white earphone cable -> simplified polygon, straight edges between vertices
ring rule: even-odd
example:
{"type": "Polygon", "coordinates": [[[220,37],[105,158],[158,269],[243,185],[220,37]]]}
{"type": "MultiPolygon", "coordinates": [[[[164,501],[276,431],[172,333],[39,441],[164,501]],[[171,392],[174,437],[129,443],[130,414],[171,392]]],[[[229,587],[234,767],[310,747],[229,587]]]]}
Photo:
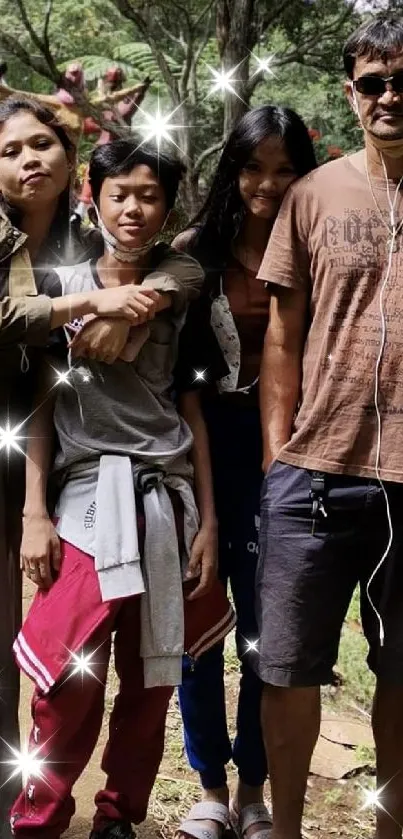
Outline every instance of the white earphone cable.
{"type": "Polygon", "coordinates": [[[403,226],[403,219],[397,224],[395,217],[395,211],[401,185],[403,181],[403,175],[396,187],[393,202],[392,200],[385,162],[381,156],[385,177],[390,214],[390,226],[386,223],[375,196],[369,174],[368,166],[366,162],[366,172],[372,196],[379,213],[380,217],[390,233],[390,240],[387,267],[381,287],[379,300],[381,323],[381,340],[375,368],[375,393],[374,398],[377,423],[377,440],[375,470],[377,479],[384,494],[389,533],[387,544],[380,560],[369,578],[366,589],[368,600],[378,619],[380,631],[380,645],[383,646],[385,637],[383,620],[370,595],[370,587],[376,575],[386,560],[393,542],[394,534],[388,495],[383,481],[380,474],[381,461],[382,421],[379,403],[380,389],[380,369],[386,343],[387,331],[386,314],[384,304],[384,298],[387,286],[392,272],[393,256],[397,236],[403,226]]]}

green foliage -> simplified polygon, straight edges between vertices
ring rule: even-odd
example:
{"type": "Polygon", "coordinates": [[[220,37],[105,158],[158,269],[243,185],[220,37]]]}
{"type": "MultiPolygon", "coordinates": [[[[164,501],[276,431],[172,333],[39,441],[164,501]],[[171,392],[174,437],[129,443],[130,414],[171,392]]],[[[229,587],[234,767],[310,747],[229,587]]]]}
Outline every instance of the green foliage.
{"type": "Polygon", "coordinates": [[[368,650],[368,645],[356,622],[359,618],[360,611],[359,606],[359,592],[357,588],[349,609],[346,623],[343,629],[339,652],[338,667],[342,674],[344,679],[343,695],[347,704],[356,704],[365,711],[370,712],[375,685],[375,679],[368,667],[366,661],[368,650]]]}
{"type": "MultiPolygon", "coordinates": [[[[115,48],[113,54],[116,59],[124,61],[142,75],[149,75],[154,78],[160,75],[160,71],[156,60],[149,45],[142,42],[135,41],[124,44],[115,48]]],[[[178,76],[181,71],[180,64],[168,54],[163,53],[169,67],[174,75],[178,76]]]]}
{"type": "MultiPolygon", "coordinates": [[[[160,69],[149,45],[138,41],[130,41],[113,47],[108,55],[102,54],[75,55],[73,60],[81,63],[84,69],[87,83],[91,83],[102,77],[110,66],[118,66],[125,72],[126,78],[134,82],[141,81],[148,76],[152,78],[155,84],[163,85],[160,69]]],[[[181,66],[170,55],[166,54],[164,56],[170,69],[174,76],[180,76],[181,66]]],[[[58,66],[63,70],[72,58],[58,66]]]]}
{"type": "Polygon", "coordinates": [[[361,132],[357,126],[356,119],[347,101],[343,86],[345,78],[340,59],[342,44],[347,33],[343,33],[333,48],[332,61],[327,61],[322,68],[317,66],[318,60],[312,65],[309,61],[309,56],[305,56],[305,63],[294,62],[276,66],[276,61],[281,62],[283,56],[292,51],[292,45],[283,32],[277,28],[261,49],[261,55],[275,55],[273,67],[276,76],[268,76],[257,89],[251,103],[255,105],[272,103],[292,108],[300,114],[306,123],[316,134],[314,141],[319,162],[323,162],[333,155],[328,152],[338,149],[344,154],[361,147],[361,132]]]}
{"type": "MultiPolygon", "coordinates": [[[[182,100],[183,108],[176,112],[177,122],[190,127],[178,132],[177,139],[188,168],[187,195],[198,191],[198,176],[193,175],[200,153],[222,140],[224,124],[230,127],[235,115],[228,119],[230,94],[211,94],[212,76],[210,68],[219,68],[228,33],[220,31],[220,52],[216,35],[216,14],[222,0],[212,0],[210,12],[201,0],[153,0],[152,6],[141,0],[54,0],[49,26],[49,41],[53,60],[58,69],[63,70],[68,62],[75,60],[83,64],[89,89],[94,89],[97,81],[111,64],[119,66],[125,71],[127,84],[136,84],[149,75],[153,80],[143,107],[154,112],[158,99],[164,112],[171,112],[182,100]],[[187,65],[187,58],[197,56],[196,64],[187,65]]],[[[344,0],[290,0],[286,5],[280,0],[255,0],[252,26],[245,32],[237,32],[239,55],[244,55],[243,67],[250,65],[249,79],[243,80],[244,88],[235,84],[247,106],[271,102],[286,105],[297,110],[316,134],[315,142],[319,161],[329,158],[329,148],[334,147],[344,153],[358,147],[362,141],[342,89],[341,49],[346,37],[365,14],[375,10],[377,0],[367,0],[360,5],[360,14],[351,12],[350,4],[344,0]],[[275,76],[253,79],[254,65],[249,50],[261,56],[274,55],[275,76]]],[[[43,53],[21,18],[17,1],[0,0],[1,27],[0,34],[9,37],[35,61],[45,61],[43,53]]],[[[49,93],[55,86],[45,75],[41,75],[11,47],[5,52],[5,40],[0,55],[10,64],[7,80],[11,87],[49,93]]],[[[42,40],[48,0],[23,0],[29,23],[42,40]]],[[[206,188],[216,161],[215,155],[205,158],[200,175],[201,193],[206,188]]],[[[88,156],[89,144],[82,143],[84,158],[88,156]]],[[[235,0],[241,6],[244,0],[235,0]]]]}

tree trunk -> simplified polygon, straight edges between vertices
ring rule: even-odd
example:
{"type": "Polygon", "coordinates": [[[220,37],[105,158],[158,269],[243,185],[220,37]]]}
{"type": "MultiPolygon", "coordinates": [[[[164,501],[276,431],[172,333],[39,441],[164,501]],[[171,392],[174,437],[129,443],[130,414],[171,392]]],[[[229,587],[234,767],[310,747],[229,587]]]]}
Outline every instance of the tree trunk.
{"type": "Polygon", "coordinates": [[[181,197],[184,208],[190,219],[195,214],[199,204],[199,191],[198,187],[199,177],[194,171],[195,161],[194,151],[191,139],[192,125],[192,109],[184,102],[178,112],[178,121],[181,125],[177,132],[176,141],[181,151],[181,155],[186,168],[186,172],[182,182],[181,191],[181,197]]]}
{"type": "Polygon", "coordinates": [[[234,77],[234,89],[237,95],[230,92],[225,92],[223,133],[225,138],[227,138],[234,126],[248,109],[249,105],[249,97],[247,91],[247,83],[249,79],[249,53],[245,59],[245,49],[244,44],[238,43],[234,39],[229,43],[225,52],[224,63],[224,69],[228,71],[233,68],[237,67],[234,77]]]}
{"type": "Polygon", "coordinates": [[[183,207],[188,217],[188,222],[194,217],[200,206],[199,181],[199,176],[192,169],[188,167],[182,183],[181,192],[181,198],[183,207]]]}
{"type": "Polygon", "coordinates": [[[237,121],[249,107],[249,95],[247,91],[247,85],[249,78],[250,52],[254,45],[255,39],[255,28],[253,24],[253,20],[256,0],[218,0],[216,31],[220,56],[225,72],[235,68],[233,86],[236,91],[237,95],[230,92],[225,92],[224,109],[224,137],[228,136],[237,121]]]}

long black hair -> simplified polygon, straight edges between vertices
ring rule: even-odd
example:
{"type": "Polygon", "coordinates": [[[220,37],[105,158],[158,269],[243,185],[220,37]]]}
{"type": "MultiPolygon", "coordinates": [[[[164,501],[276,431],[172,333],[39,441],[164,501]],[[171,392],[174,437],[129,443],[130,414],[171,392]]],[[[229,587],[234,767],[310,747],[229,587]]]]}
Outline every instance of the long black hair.
{"type": "Polygon", "coordinates": [[[312,142],[305,124],[296,112],[288,108],[269,105],[255,108],[247,112],[240,120],[231,133],[224,148],[207,198],[203,206],[191,223],[188,228],[196,227],[196,234],[191,244],[191,252],[207,270],[213,266],[222,268],[230,252],[233,241],[240,229],[246,210],[239,189],[239,175],[256,147],[263,141],[271,137],[277,137],[282,140],[298,177],[305,175],[317,166],[312,142]]]}
{"type": "MultiPolygon", "coordinates": [[[[17,96],[11,96],[0,103],[0,128],[11,118],[22,111],[28,112],[40,122],[53,130],[63,147],[67,156],[73,159],[75,152],[75,147],[63,127],[59,123],[53,111],[42,105],[34,99],[17,96]]],[[[71,210],[70,203],[70,183],[60,195],[57,209],[49,233],[48,239],[53,251],[58,247],[58,258],[63,262],[66,253],[71,250],[70,223],[71,210]]],[[[21,221],[21,211],[11,205],[0,192],[0,208],[7,216],[12,224],[18,228],[21,221]]]]}

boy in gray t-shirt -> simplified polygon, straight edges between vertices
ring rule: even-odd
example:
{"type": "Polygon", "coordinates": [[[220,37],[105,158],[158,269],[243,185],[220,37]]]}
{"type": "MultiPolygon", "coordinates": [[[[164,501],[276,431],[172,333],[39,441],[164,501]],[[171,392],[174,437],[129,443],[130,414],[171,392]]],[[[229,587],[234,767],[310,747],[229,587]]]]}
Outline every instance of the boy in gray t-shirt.
{"type": "Polygon", "coordinates": [[[200,266],[193,259],[155,242],[175,200],[182,165],[130,141],[117,141],[94,151],[90,166],[91,187],[106,251],[97,261],[57,270],[64,291],[89,291],[100,286],[112,287],[131,282],[138,286],[137,308],[139,325],[131,336],[128,323],[110,325],[117,340],[105,339],[118,357],[110,366],[85,357],[85,331],[97,329],[97,324],[86,324],[71,345],[80,348],[80,357],[63,370],[50,360],[51,383],[43,381],[29,433],[26,504],[22,556],[26,573],[41,588],[15,645],[16,659],[37,685],[33,716],[36,748],[46,741],[57,762],[52,783],[41,777],[14,804],[12,819],[15,836],[51,830],[55,839],[67,828],[74,808],[70,789],[91,755],[102,721],[102,705],[112,629],[116,629],[115,655],[120,684],[104,766],[108,775],[107,788],[98,794],[92,839],[132,839],[131,823],[143,820],[162,754],[165,717],[174,685],[180,682],[183,651],[203,651],[228,633],[235,619],[225,596],[214,588],[214,549],[206,534],[213,532],[208,512],[213,510],[209,481],[197,485],[201,524],[193,490],[191,454],[193,438],[189,425],[178,415],[171,393],[179,332],[190,300],[197,294],[203,280],[200,266]],[[56,531],[47,514],[46,496],[52,422],[59,438],[54,470],[59,483],[56,531]],[[204,600],[183,601],[182,578],[199,567],[202,573],[191,596],[204,593],[204,600]],[[76,704],[68,667],[81,661],[80,698],[76,704]],[[192,606],[199,614],[196,636],[188,630],[192,606]],[[137,331],[149,327],[133,353],[137,331]],[[52,384],[56,395],[54,407],[48,396],[52,384]]]}

